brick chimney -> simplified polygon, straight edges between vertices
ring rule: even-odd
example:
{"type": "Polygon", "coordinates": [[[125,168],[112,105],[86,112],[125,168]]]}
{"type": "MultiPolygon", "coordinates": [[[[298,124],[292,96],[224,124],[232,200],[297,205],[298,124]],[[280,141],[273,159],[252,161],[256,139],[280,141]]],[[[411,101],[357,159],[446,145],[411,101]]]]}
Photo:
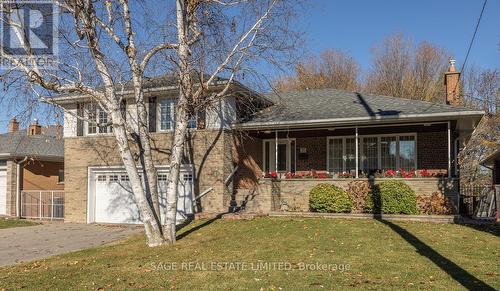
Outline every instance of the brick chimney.
{"type": "Polygon", "coordinates": [[[15,117],[11,119],[8,125],[8,131],[9,133],[16,132],[19,130],[19,124],[16,118],[15,117]]]}
{"type": "Polygon", "coordinates": [[[28,131],[28,135],[40,135],[42,131],[42,128],[38,123],[37,119],[34,119],[33,123],[29,126],[28,131]]]}
{"type": "Polygon", "coordinates": [[[459,82],[460,72],[457,72],[454,65],[456,60],[450,59],[449,62],[450,65],[448,70],[445,74],[444,83],[446,87],[446,104],[451,105],[455,107],[460,106],[461,102],[460,97],[460,86],[459,82]]]}

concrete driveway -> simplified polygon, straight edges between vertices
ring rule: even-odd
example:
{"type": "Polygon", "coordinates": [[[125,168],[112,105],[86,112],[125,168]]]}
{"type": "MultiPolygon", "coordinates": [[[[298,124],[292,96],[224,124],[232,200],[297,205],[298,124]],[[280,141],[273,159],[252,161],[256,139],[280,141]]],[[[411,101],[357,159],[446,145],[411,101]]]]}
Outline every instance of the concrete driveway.
{"type": "Polygon", "coordinates": [[[34,226],[0,229],[0,266],[10,265],[44,258],[77,250],[89,248],[101,245],[126,238],[130,235],[140,233],[143,228],[136,226],[109,226],[82,224],[60,223],[52,223],[34,226]]]}

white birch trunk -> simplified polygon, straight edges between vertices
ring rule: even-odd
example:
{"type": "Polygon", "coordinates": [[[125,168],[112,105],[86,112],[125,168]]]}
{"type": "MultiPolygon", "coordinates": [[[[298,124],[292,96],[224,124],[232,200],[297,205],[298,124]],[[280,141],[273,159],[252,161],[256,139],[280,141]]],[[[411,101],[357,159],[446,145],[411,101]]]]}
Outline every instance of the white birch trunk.
{"type": "Polygon", "coordinates": [[[176,242],[175,228],[176,222],[178,191],[178,186],[180,174],[180,168],[184,151],[184,146],[186,138],[186,131],[189,118],[187,108],[187,99],[192,93],[192,87],[189,62],[190,56],[186,26],[187,22],[185,1],[181,0],[177,0],[176,4],[177,24],[179,48],[178,47],[180,87],[178,100],[178,104],[176,110],[176,123],[174,131],[174,137],[171,151],[170,170],[170,174],[168,179],[166,199],[166,223],[164,227],[164,237],[167,242],[172,243],[176,242]]]}
{"type": "Polygon", "coordinates": [[[125,126],[121,117],[121,113],[119,109],[116,109],[111,112],[111,117],[113,121],[113,130],[124,166],[129,177],[131,186],[139,209],[144,226],[148,246],[152,247],[164,244],[165,240],[163,239],[161,227],[156,220],[147,200],[141,179],[139,176],[137,168],[131,151],[129,147],[125,126]]]}

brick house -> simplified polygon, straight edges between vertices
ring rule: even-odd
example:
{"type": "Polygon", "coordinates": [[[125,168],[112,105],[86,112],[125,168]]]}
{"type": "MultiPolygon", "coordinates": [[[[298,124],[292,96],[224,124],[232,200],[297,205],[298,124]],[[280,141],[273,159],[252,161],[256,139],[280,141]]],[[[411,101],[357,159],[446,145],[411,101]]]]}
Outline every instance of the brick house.
{"type": "Polygon", "coordinates": [[[41,127],[36,120],[26,129],[19,130],[19,124],[15,118],[9,122],[8,133],[0,134],[0,215],[33,218],[50,218],[54,219],[63,218],[64,196],[64,161],[62,130],[61,126],[41,127]]]}
{"type": "MultiPolygon", "coordinates": [[[[447,92],[442,104],[329,89],[261,95],[235,82],[227,96],[209,109],[191,119],[182,172],[179,207],[181,218],[193,212],[218,213],[236,209],[257,212],[269,212],[284,204],[297,211],[307,211],[308,190],[316,183],[328,181],[343,186],[353,179],[382,181],[384,172],[401,169],[408,173],[417,170],[433,173],[434,177],[404,179],[420,196],[439,191],[457,203],[458,169],[456,158],[460,149],[470,136],[484,112],[458,107],[459,100],[455,91],[459,75],[452,65],[445,77],[447,92]],[[273,196],[276,191],[266,177],[269,172],[276,172],[280,179],[279,201],[273,196]],[[307,179],[286,179],[293,174],[306,174],[311,170],[324,176],[307,179]],[[251,102],[256,113],[250,114],[241,97],[251,102]]],[[[107,123],[107,115],[82,95],[65,95],[53,99],[67,110],[64,118],[65,192],[65,221],[95,223],[140,223],[137,208],[133,200],[110,127],[99,127],[84,120],[90,120],[102,124],[107,123]]],[[[150,79],[144,84],[145,95],[148,99],[149,124],[159,176],[160,189],[168,172],[169,148],[172,138],[176,89],[175,81],[167,77],[150,79]]],[[[133,125],[135,111],[132,92],[125,90],[123,107],[128,121],[133,125]]],[[[220,79],[217,84],[224,84],[225,80],[220,79]]]]}

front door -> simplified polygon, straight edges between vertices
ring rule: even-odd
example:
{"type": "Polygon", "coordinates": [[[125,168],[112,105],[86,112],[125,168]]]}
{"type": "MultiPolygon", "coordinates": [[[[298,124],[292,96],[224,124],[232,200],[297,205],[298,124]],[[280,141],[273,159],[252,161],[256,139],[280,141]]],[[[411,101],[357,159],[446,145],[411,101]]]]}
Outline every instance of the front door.
{"type": "Polygon", "coordinates": [[[295,171],[295,139],[287,139],[285,140],[279,140],[276,146],[276,140],[264,140],[264,165],[263,169],[267,172],[273,172],[275,171],[280,172],[295,171]]]}

